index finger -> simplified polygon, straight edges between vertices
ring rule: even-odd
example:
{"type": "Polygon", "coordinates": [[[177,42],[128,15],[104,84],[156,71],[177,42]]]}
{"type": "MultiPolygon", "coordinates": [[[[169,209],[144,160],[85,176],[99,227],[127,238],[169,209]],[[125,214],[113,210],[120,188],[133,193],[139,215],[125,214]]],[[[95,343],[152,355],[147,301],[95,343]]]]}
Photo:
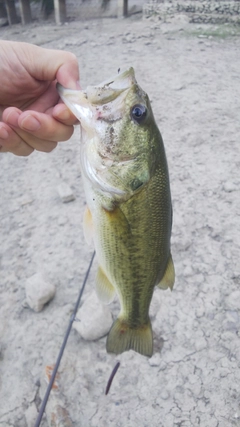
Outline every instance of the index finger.
{"type": "Polygon", "coordinates": [[[73,53],[67,51],[48,49],[27,43],[17,42],[11,42],[11,45],[19,59],[20,63],[22,63],[31,76],[40,81],[53,81],[56,79],[65,87],[72,89],[76,89],[80,87],[77,83],[79,79],[79,70],[77,58],[73,53]]]}

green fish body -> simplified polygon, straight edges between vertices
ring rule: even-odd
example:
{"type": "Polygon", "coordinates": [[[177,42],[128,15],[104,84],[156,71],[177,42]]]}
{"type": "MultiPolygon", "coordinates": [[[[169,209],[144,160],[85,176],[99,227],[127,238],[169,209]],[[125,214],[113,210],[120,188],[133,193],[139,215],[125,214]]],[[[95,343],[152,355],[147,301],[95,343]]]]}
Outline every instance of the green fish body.
{"type": "Polygon", "coordinates": [[[162,138],[154,119],[147,94],[140,88],[135,79],[134,70],[130,69],[114,78],[95,87],[88,87],[85,92],[68,90],[60,87],[59,91],[63,100],[80,121],[82,130],[81,157],[82,172],[88,208],[84,217],[84,230],[86,239],[89,243],[93,239],[99,265],[96,281],[96,288],[99,298],[105,303],[112,302],[116,292],[120,302],[121,310],[109,333],[107,340],[107,351],[118,354],[131,349],[150,357],[153,352],[153,344],[151,324],[149,317],[149,309],[155,285],[165,289],[173,287],[175,274],[170,249],[170,242],[172,222],[172,207],[167,163],[162,138]]]}

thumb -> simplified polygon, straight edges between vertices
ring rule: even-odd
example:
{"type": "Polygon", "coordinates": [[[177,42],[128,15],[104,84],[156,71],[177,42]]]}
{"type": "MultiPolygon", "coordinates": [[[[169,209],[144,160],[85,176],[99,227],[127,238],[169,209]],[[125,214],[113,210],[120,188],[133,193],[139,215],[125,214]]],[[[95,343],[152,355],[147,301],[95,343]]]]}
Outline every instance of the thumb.
{"type": "Polygon", "coordinates": [[[57,81],[64,87],[68,88],[69,89],[80,89],[79,80],[79,69],[77,59],[74,55],[68,52],[64,52],[64,53],[72,56],[73,58],[68,57],[65,63],[62,64],[58,69],[56,76],[57,81]]]}
{"type": "Polygon", "coordinates": [[[79,88],[78,82],[79,78],[79,71],[78,62],[76,56],[68,51],[48,49],[26,43],[16,43],[16,48],[19,58],[26,69],[33,78],[44,81],[52,81],[56,80],[65,87],[72,89],[79,88]]]}

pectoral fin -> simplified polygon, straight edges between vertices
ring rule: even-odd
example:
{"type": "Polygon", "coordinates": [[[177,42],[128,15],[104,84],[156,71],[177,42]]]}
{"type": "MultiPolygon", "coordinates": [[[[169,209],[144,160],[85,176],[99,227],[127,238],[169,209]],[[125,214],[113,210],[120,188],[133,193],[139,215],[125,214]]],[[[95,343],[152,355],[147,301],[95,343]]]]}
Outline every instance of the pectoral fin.
{"type": "Polygon", "coordinates": [[[161,289],[165,290],[169,288],[172,290],[174,285],[175,277],[175,271],[173,262],[171,254],[170,253],[169,257],[164,275],[160,282],[157,286],[161,289]]]}
{"type": "Polygon", "coordinates": [[[87,243],[88,244],[90,245],[93,238],[93,229],[92,216],[90,211],[88,207],[86,207],[83,218],[83,230],[85,239],[87,243]]]}
{"type": "Polygon", "coordinates": [[[101,267],[99,267],[97,272],[96,281],[96,292],[101,302],[105,304],[110,304],[113,300],[115,296],[115,290],[113,286],[103,271],[101,267]]]}

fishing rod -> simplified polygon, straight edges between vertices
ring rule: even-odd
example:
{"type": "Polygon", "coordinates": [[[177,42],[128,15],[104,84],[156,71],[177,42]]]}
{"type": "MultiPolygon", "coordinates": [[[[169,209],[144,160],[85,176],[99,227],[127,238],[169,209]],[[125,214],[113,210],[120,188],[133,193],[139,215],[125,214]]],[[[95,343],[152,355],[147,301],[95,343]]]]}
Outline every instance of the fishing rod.
{"type": "Polygon", "coordinates": [[[44,412],[48,401],[53,384],[63,355],[66,346],[74,320],[75,320],[79,305],[83,294],[88,277],[91,269],[95,254],[95,251],[94,251],[91,258],[88,268],[85,275],[83,283],[78,296],[77,302],[76,302],[74,310],[71,316],[67,330],[61,347],[59,353],[58,357],[51,376],[46,392],[40,408],[38,416],[34,427],[39,427],[41,423],[44,412]]]}

